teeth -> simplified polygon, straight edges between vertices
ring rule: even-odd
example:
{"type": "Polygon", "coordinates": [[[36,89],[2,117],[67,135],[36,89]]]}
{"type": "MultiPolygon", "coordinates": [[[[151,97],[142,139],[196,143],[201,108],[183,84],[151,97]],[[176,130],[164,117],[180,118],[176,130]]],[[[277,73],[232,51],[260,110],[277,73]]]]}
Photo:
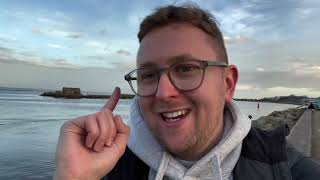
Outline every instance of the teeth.
{"type": "Polygon", "coordinates": [[[178,116],[185,115],[187,112],[187,110],[179,110],[179,111],[167,113],[162,113],[163,116],[167,118],[177,118],[178,116]]]}

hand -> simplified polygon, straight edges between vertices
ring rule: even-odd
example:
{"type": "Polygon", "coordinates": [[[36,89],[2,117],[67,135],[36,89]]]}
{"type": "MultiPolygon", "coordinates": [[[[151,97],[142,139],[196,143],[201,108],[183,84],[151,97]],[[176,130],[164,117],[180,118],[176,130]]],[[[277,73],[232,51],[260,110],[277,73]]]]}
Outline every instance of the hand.
{"type": "Polygon", "coordinates": [[[111,171],[124,152],[128,141],[129,132],[130,130],[128,126],[124,124],[120,116],[113,116],[112,112],[117,104],[120,97],[120,88],[117,87],[110,98],[104,106],[99,112],[89,115],[81,117],[68,121],[61,127],[60,134],[56,151],[56,171],[54,177],[56,179],[100,179],[111,171]]]}

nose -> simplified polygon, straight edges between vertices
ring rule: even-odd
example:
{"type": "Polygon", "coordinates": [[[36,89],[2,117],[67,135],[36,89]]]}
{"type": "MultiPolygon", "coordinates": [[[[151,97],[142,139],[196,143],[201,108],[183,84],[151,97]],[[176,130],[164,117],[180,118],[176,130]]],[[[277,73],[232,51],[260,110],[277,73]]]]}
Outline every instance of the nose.
{"type": "Polygon", "coordinates": [[[156,98],[164,100],[175,97],[179,95],[179,91],[175,87],[170,80],[168,74],[164,73],[162,73],[159,78],[159,82],[156,94],[156,98]]]}

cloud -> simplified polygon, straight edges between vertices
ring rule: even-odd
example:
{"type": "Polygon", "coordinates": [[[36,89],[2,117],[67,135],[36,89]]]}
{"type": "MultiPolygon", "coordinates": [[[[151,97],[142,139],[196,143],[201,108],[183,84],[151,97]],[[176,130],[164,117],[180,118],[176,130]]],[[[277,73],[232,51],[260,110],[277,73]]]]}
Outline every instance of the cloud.
{"type": "Polygon", "coordinates": [[[261,89],[277,87],[296,88],[306,88],[315,90],[320,91],[320,79],[319,70],[315,70],[319,73],[300,73],[296,71],[292,71],[284,70],[283,71],[277,70],[268,70],[270,71],[265,70],[263,71],[247,71],[241,72],[240,70],[240,76],[239,83],[243,85],[251,86],[261,88],[261,89]]]}
{"type": "Polygon", "coordinates": [[[227,44],[233,44],[246,43],[252,41],[252,39],[238,35],[237,35],[233,37],[225,36],[224,37],[224,42],[227,44]]]}
{"type": "Polygon", "coordinates": [[[58,67],[69,67],[71,68],[80,67],[75,65],[76,64],[73,64],[67,60],[65,59],[55,59],[57,60],[53,60],[53,64],[57,66],[58,67]]]}
{"type": "Polygon", "coordinates": [[[227,34],[232,36],[246,34],[244,35],[250,36],[255,32],[254,28],[251,26],[249,26],[248,19],[258,18],[253,15],[254,14],[249,13],[246,9],[240,7],[238,8],[227,8],[223,9],[220,11],[211,11],[211,12],[217,19],[221,25],[222,30],[227,34]]]}
{"type": "Polygon", "coordinates": [[[1,34],[0,32],[0,41],[4,42],[5,43],[9,43],[17,41],[17,37],[13,36],[15,35],[5,34],[1,34]]]}
{"type": "Polygon", "coordinates": [[[96,91],[100,92],[111,93],[115,86],[120,87],[123,93],[132,93],[128,85],[123,78],[123,75],[128,71],[118,68],[117,69],[111,68],[78,68],[60,67],[63,66],[68,66],[69,61],[64,59],[58,59],[53,62],[59,65],[54,67],[42,66],[34,63],[18,61],[13,62],[11,61],[2,61],[0,57],[0,84],[10,87],[23,87],[47,89],[60,89],[64,86],[80,87],[84,91],[96,91]]]}
{"type": "Polygon", "coordinates": [[[43,22],[47,23],[51,21],[50,19],[42,17],[37,18],[37,21],[42,22],[43,22]]]}
{"type": "Polygon", "coordinates": [[[79,34],[71,34],[64,36],[68,38],[77,39],[81,37],[81,35],[79,34]]]}
{"type": "Polygon", "coordinates": [[[113,62],[111,63],[115,66],[116,70],[117,68],[126,70],[126,72],[128,72],[134,69],[135,67],[136,69],[136,62],[134,61],[131,61],[127,62],[113,62]]]}
{"type": "Polygon", "coordinates": [[[104,29],[99,30],[98,32],[99,34],[104,36],[105,35],[108,33],[107,29],[104,28],[104,29]]]}
{"type": "Polygon", "coordinates": [[[257,88],[250,85],[240,84],[239,84],[235,87],[238,87],[235,89],[240,90],[252,90],[257,88]]]}
{"type": "MultiPolygon", "coordinates": [[[[14,50],[6,47],[0,47],[0,53],[11,53],[15,51],[14,50]]],[[[0,54],[1,55],[3,54],[0,54]]]]}
{"type": "Polygon", "coordinates": [[[300,75],[309,75],[320,78],[320,63],[318,62],[318,58],[308,57],[299,57],[287,56],[285,59],[284,63],[288,70],[300,75]]]}
{"type": "Polygon", "coordinates": [[[99,55],[95,54],[93,55],[89,55],[81,57],[83,58],[93,61],[91,60],[100,61],[106,61],[107,57],[106,55],[99,55]]]}
{"type": "Polygon", "coordinates": [[[94,48],[100,48],[105,49],[106,45],[105,43],[97,41],[89,41],[85,43],[86,46],[94,48]]]}
{"type": "Polygon", "coordinates": [[[131,52],[124,50],[119,50],[118,49],[117,54],[119,54],[127,56],[131,55],[131,52]]]}
{"type": "Polygon", "coordinates": [[[32,33],[37,34],[44,34],[44,31],[38,28],[33,28],[31,29],[32,33]]]}
{"type": "Polygon", "coordinates": [[[0,63],[13,64],[17,65],[21,65],[26,66],[24,65],[36,67],[46,68],[53,69],[51,68],[66,69],[82,69],[83,67],[74,64],[65,59],[55,59],[39,61],[27,61],[19,59],[8,58],[0,57],[0,63]]]}
{"type": "MultiPolygon", "coordinates": [[[[4,47],[0,47],[0,63],[18,64],[23,65],[30,65],[38,67],[55,68],[72,68],[74,69],[81,68],[81,66],[73,64],[69,60],[65,59],[52,59],[44,57],[42,57],[30,51],[22,51],[14,49],[4,47]]],[[[51,44],[54,46],[59,46],[57,45],[51,44]]]]}
{"type": "Polygon", "coordinates": [[[257,71],[266,71],[262,68],[257,68],[257,71]]]}
{"type": "Polygon", "coordinates": [[[47,29],[43,28],[43,29],[36,27],[35,27],[31,29],[32,33],[42,35],[54,37],[66,38],[77,39],[81,37],[81,34],[76,32],[72,32],[63,30],[55,29],[47,29]]]}

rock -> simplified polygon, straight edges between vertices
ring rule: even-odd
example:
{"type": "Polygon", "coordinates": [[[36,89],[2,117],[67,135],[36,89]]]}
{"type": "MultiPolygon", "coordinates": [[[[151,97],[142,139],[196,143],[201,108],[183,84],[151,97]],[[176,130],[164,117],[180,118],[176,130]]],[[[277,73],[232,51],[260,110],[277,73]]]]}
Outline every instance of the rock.
{"type": "Polygon", "coordinates": [[[267,116],[260,117],[259,119],[255,120],[252,121],[252,125],[260,129],[266,130],[270,130],[275,128],[281,125],[286,124],[288,125],[290,129],[292,128],[303,113],[306,110],[302,109],[295,108],[291,108],[286,110],[280,111],[275,111],[270,114],[267,116]]]}

